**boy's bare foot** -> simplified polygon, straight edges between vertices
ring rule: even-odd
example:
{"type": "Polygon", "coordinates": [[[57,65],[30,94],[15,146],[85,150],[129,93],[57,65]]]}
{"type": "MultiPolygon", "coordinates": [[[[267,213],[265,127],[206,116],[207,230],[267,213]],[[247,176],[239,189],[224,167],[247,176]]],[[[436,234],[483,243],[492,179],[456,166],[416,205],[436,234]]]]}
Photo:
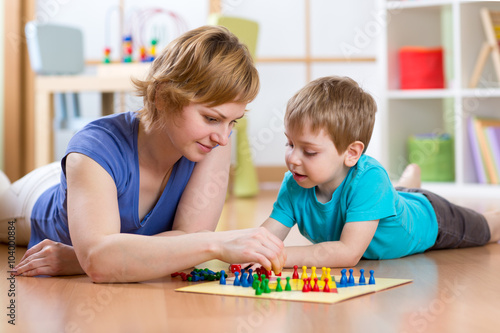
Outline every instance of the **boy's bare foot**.
{"type": "Polygon", "coordinates": [[[487,221],[491,233],[490,242],[496,242],[500,240],[500,210],[496,210],[494,211],[490,211],[483,214],[487,221]]]}
{"type": "Polygon", "coordinates": [[[409,164],[405,169],[402,174],[399,180],[396,182],[395,187],[400,186],[400,187],[411,188],[420,188],[421,186],[421,172],[420,167],[416,164],[409,164]]]}

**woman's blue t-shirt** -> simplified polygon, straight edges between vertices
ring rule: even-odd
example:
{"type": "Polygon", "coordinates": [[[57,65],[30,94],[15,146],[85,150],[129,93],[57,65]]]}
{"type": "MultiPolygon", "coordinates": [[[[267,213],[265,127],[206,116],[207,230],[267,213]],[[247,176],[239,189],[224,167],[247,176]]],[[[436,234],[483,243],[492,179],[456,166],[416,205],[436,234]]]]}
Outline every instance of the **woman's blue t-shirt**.
{"type": "Polygon", "coordinates": [[[397,192],[392,185],[385,169],[374,159],[363,154],[357,164],[351,168],[347,176],[333,194],[332,199],[326,203],[322,203],[317,200],[315,188],[301,188],[293,178],[290,172],[286,173],[276,202],[270,217],[289,227],[297,224],[300,232],[308,239],[314,243],[339,240],[345,223],[380,220],[374,236],[363,256],[368,259],[390,259],[423,252],[435,244],[438,228],[436,216],[432,206],[425,196],[419,193],[397,192]]]}
{"type": "MultiPolygon", "coordinates": [[[[157,203],[141,222],[139,218],[139,171],[137,141],[139,121],[134,112],[127,112],[104,117],[90,123],[81,130],[70,140],[65,155],[75,152],[88,156],[95,161],[107,171],[116,184],[119,210],[121,222],[121,232],[146,235],[152,235],[171,230],[178,203],[192,173],[195,163],[183,157],[174,165],[170,177],[162,194],[157,203]]],[[[68,229],[67,206],[67,187],[65,173],[65,157],[62,161],[62,171],[60,184],[53,186],[43,193],[37,201],[33,209],[31,217],[31,238],[28,248],[45,239],[49,239],[67,244],[72,245],[68,229]]]]}

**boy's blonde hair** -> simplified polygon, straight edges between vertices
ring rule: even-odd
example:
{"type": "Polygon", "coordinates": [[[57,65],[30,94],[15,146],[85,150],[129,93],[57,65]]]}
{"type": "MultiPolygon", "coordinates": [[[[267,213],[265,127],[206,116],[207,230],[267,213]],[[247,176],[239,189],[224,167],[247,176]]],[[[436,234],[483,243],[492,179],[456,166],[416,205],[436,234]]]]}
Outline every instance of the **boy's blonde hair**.
{"type": "Polygon", "coordinates": [[[339,154],[345,152],[348,146],[355,141],[361,141],[364,145],[366,150],[372,135],[377,107],[373,97],[362,89],[355,81],[347,77],[332,76],[320,78],[309,83],[295,94],[288,102],[285,117],[285,125],[287,129],[302,131],[305,126],[310,126],[313,133],[323,129],[329,134],[339,154]]]}
{"type": "Polygon", "coordinates": [[[180,114],[181,110],[191,102],[202,104],[212,107],[230,102],[248,103],[255,98],[259,90],[259,78],[250,53],[246,46],[239,42],[238,38],[223,26],[203,26],[187,32],[171,42],[154,61],[145,80],[132,79],[138,95],[143,97],[144,107],[139,112],[139,117],[147,129],[154,127],[162,127],[171,116],[180,114]],[[162,112],[154,105],[157,98],[161,99],[167,112],[162,112]]]}

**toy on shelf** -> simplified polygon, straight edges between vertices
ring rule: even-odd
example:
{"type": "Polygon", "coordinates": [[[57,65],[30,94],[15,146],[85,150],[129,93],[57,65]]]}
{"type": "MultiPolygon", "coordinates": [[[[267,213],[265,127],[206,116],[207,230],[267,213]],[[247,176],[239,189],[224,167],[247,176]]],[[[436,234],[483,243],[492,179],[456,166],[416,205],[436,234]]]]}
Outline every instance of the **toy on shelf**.
{"type": "Polygon", "coordinates": [[[500,11],[493,11],[483,7],[480,12],[482,22],[486,37],[486,41],[484,41],[481,49],[472,75],[469,84],[469,88],[475,88],[478,84],[482,72],[488,57],[491,54],[495,72],[498,80],[500,83],[500,48],[499,44],[500,38],[500,11]]]}
{"type": "Polygon", "coordinates": [[[127,63],[132,62],[132,55],[133,51],[132,46],[132,36],[130,35],[123,37],[123,62],[127,63]]]}
{"type": "MultiPolygon", "coordinates": [[[[134,58],[141,62],[149,62],[155,59],[160,42],[164,45],[187,30],[187,25],[184,19],[175,12],[161,8],[148,8],[140,10],[135,10],[129,14],[127,20],[123,20],[123,15],[120,10],[120,22],[124,21],[123,30],[119,32],[122,36],[122,47],[121,60],[125,63],[134,62],[134,58]],[[153,18],[158,15],[167,16],[170,20],[162,20],[160,24],[155,24],[153,18]],[[164,28],[164,23],[170,23],[171,29],[164,28]],[[169,34],[167,39],[167,29],[169,34]]],[[[106,46],[104,50],[104,63],[111,63],[110,31],[111,13],[119,7],[113,7],[108,10],[106,17],[105,38],[106,46]]]]}

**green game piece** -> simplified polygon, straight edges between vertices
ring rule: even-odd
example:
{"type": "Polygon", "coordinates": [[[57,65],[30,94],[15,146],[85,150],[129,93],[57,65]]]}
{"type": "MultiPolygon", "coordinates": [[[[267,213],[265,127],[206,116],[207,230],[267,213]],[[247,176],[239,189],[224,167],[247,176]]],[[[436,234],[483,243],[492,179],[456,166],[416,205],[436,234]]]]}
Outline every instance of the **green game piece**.
{"type": "Polygon", "coordinates": [[[262,290],[260,285],[259,283],[255,291],[255,295],[262,295],[262,290]]]}
{"type": "Polygon", "coordinates": [[[271,290],[269,286],[269,279],[265,279],[264,282],[264,293],[271,293],[271,290]]]}
{"type": "Polygon", "coordinates": [[[252,288],[256,290],[259,287],[260,283],[259,278],[258,280],[258,275],[256,274],[254,274],[254,280],[253,278],[252,288]]]}
{"type": "Polygon", "coordinates": [[[290,283],[290,277],[288,277],[290,276],[286,277],[287,283],[286,281],[285,291],[292,291],[292,289],[290,283]]]}
{"type": "Polygon", "coordinates": [[[192,281],[192,277],[190,276],[188,277],[187,278],[188,281],[192,281]]]}
{"type": "Polygon", "coordinates": [[[282,292],[283,290],[281,284],[281,278],[278,277],[277,280],[276,292],[282,292]]]}

